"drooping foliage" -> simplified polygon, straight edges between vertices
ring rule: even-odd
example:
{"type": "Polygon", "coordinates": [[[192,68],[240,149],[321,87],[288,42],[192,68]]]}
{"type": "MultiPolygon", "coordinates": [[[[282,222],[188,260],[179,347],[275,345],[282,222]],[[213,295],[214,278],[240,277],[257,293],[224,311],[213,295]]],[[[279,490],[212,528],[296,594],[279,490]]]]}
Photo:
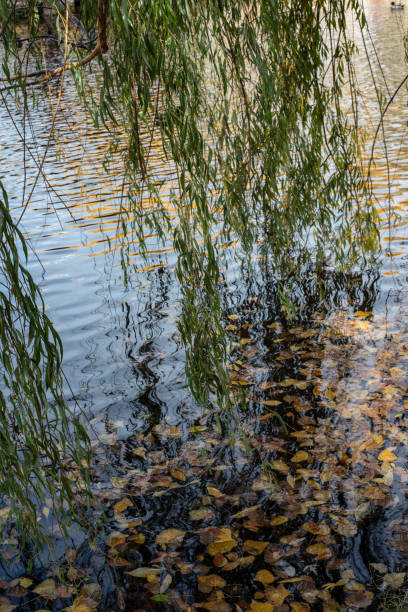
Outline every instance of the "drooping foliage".
{"type": "MultiPolygon", "coordinates": [[[[61,369],[62,351],[61,342],[44,310],[44,304],[39,290],[24,264],[27,254],[27,248],[23,237],[11,218],[6,194],[3,188],[0,203],[0,255],[1,261],[0,310],[1,324],[0,331],[2,382],[0,394],[0,491],[11,515],[16,522],[23,537],[41,543],[47,540],[46,530],[41,523],[43,507],[53,511],[55,519],[64,531],[73,506],[74,491],[83,493],[89,490],[87,466],[89,454],[87,434],[80,422],[67,407],[63,394],[61,369]]],[[[3,512],[3,520],[9,515],[3,512]]]]}
{"type": "Polygon", "coordinates": [[[187,354],[187,373],[192,392],[202,402],[215,401],[221,410],[232,406],[227,368],[228,342],[224,326],[220,288],[226,263],[221,245],[237,240],[239,257],[247,262],[255,249],[267,259],[284,298],[290,303],[290,282],[310,260],[318,268],[329,265],[352,266],[375,245],[376,236],[360,154],[358,125],[342,110],[341,97],[352,70],[353,44],[347,33],[347,17],[365,27],[364,13],[359,0],[137,0],[80,0],[80,12],[74,17],[69,5],[61,0],[29,0],[23,11],[17,11],[18,3],[0,0],[1,32],[3,47],[3,103],[10,96],[46,95],[49,83],[71,72],[95,122],[119,131],[126,145],[124,154],[134,230],[141,242],[152,229],[162,238],[171,231],[178,256],[177,274],[184,300],[180,327],[187,354]],[[151,162],[151,142],[158,137],[174,174],[174,191],[164,194],[151,162]],[[44,19],[48,34],[60,47],[60,66],[49,68],[44,59],[44,19]],[[23,20],[28,41],[22,50],[15,25],[23,20]],[[177,224],[172,223],[170,209],[177,211],[177,224]]]}

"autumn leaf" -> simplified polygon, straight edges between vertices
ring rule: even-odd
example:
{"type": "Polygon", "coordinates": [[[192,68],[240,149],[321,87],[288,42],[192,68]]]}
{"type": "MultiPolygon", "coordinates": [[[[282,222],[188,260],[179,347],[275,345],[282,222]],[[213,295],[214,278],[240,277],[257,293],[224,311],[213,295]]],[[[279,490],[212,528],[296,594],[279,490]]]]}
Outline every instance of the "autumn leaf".
{"type": "Polygon", "coordinates": [[[243,551],[246,552],[250,553],[252,555],[260,555],[264,551],[268,544],[268,542],[259,541],[247,540],[244,543],[243,547],[243,551]]]}
{"type": "Polygon", "coordinates": [[[310,458],[310,456],[306,451],[300,450],[291,458],[291,462],[296,463],[306,461],[310,458]]]}
{"type": "Polygon", "coordinates": [[[180,481],[185,482],[186,480],[185,474],[180,470],[170,469],[169,468],[169,473],[170,473],[172,477],[180,481]]]}
{"type": "Polygon", "coordinates": [[[166,545],[170,545],[172,547],[178,547],[182,542],[184,538],[186,532],[176,529],[171,528],[163,531],[156,536],[156,543],[164,548],[166,545]]]}
{"type": "Polygon", "coordinates": [[[291,602],[291,612],[310,612],[310,605],[306,603],[296,602],[291,602]]]}
{"type": "Polygon", "coordinates": [[[216,539],[209,544],[208,548],[208,552],[212,557],[218,553],[225,553],[230,551],[237,546],[237,542],[232,536],[231,530],[227,528],[220,528],[217,533],[216,539]]]}
{"type": "Polygon", "coordinates": [[[396,461],[398,458],[395,454],[388,449],[385,449],[380,453],[378,457],[379,461],[385,462],[389,462],[396,461]]]}
{"type": "Polygon", "coordinates": [[[198,576],[198,591],[205,593],[209,593],[215,588],[222,588],[226,585],[226,581],[222,577],[215,574],[210,574],[203,576],[198,576]]]}
{"type": "Polygon", "coordinates": [[[269,587],[266,591],[266,595],[268,600],[276,606],[281,606],[284,602],[286,598],[290,595],[290,591],[285,588],[281,583],[277,588],[269,587]]]}
{"type": "Polygon", "coordinates": [[[224,497],[224,494],[222,493],[217,489],[213,487],[209,486],[207,486],[207,490],[208,494],[218,499],[220,499],[224,497]]]}
{"type": "Polygon", "coordinates": [[[333,528],[335,531],[341,535],[349,537],[355,536],[358,530],[357,526],[346,519],[342,518],[338,518],[336,523],[333,528]]]}
{"type": "Polygon", "coordinates": [[[114,548],[120,544],[124,543],[126,540],[128,536],[127,535],[117,531],[115,532],[111,532],[106,541],[107,546],[111,548],[114,548]]]}
{"type": "Polygon", "coordinates": [[[253,600],[251,603],[249,610],[251,612],[274,612],[275,606],[272,605],[268,603],[264,603],[253,600]]]}
{"type": "Polygon", "coordinates": [[[399,588],[403,585],[405,578],[406,574],[405,572],[403,573],[389,573],[384,576],[384,580],[386,584],[392,588],[396,588],[395,589],[399,588]]]}
{"type": "Polygon", "coordinates": [[[278,400],[266,400],[261,403],[266,406],[277,406],[281,404],[282,402],[278,400]]]}
{"type": "Polygon", "coordinates": [[[314,544],[307,547],[306,551],[310,554],[314,555],[319,560],[327,559],[331,557],[333,554],[332,550],[325,545],[324,543],[320,542],[314,544]]]}
{"type": "Polygon", "coordinates": [[[133,504],[129,499],[125,497],[114,505],[114,510],[115,514],[118,514],[122,512],[127,508],[132,506],[133,504]]]}
{"type": "Polygon", "coordinates": [[[163,569],[164,568],[144,567],[138,567],[140,568],[126,572],[128,574],[134,577],[143,578],[145,578],[150,575],[158,575],[162,573],[163,569]]]}
{"type": "Polygon", "coordinates": [[[43,597],[49,599],[57,599],[56,586],[54,579],[47,579],[35,587],[32,591],[43,597]]]}
{"type": "Polygon", "coordinates": [[[269,524],[272,526],[277,526],[286,523],[288,520],[289,519],[285,516],[278,516],[271,520],[269,524]]]}
{"type": "Polygon", "coordinates": [[[327,535],[330,533],[330,529],[328,525],[324,522],[320,523],[312,522],[314,521],[310,521],[303,524],[302,527],[304,530],[315,535],[327,535]]]}
{"type": "Polygon", "coordinates": [[[264,569],[258,571],[254,578],[256,581],[260,582],[264,585],[268,585],[273,583],[276,579],[274,575],[268,570],[264,569]]]}
{"type": "Polygon", "coordinates": [[[203,520],[211,513],[210,509],[204,506],[201,507],[196,509],[191,510],[190,513],[190,520],[195,521],[203,520]]]}

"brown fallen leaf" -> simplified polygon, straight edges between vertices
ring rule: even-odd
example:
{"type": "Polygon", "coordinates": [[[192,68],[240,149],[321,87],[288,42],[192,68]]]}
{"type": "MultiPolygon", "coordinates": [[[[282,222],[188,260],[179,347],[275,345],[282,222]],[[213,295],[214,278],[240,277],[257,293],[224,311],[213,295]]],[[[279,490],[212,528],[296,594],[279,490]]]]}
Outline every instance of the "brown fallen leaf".
{"type": "Polygon", "coordinates": [[[327,559],[331,557],[333,555],[333,551],[329,548],[323,543],[319,542],[314,544],[307,547],[306,551],[310,554],[314,555],[319,560],[327,559]]]}
{"type": "Polygon", "coordinates": [[[310,521],[303,524],[302,527],[304,530],[315,535],[329,535],[330,531],[330,527],[324,522],[318,523],[311,521],[310,521]]]}
{"type": "Polygon", "coordinates": [[[220,499],[224,497],[224,494],[222,493],[217,489],[215,487],[207,486],[207,490],[208,494],[216,498],[216,499],[220,499]]]}
{"type": "Polygon", "coordinates": [[[310,605],[306,603],[298,602],[291,602],[291,612],[310,612],[310,605]]]}
{"type": "Polygon", "coordinates": [[[171,528],[163,531],[156,536],[156,543],[161,546],[165,547],[167,545],[174,547],[178,547],[182,542],[184,538],[186,532],[176,529],[171,528]]]}
{"type": "Polygon", "coordinates": [[[186,481],[186,477],[184,473],[180,470],[173,469],[169,469],[169,473],[170,473],[172,477],[180,481],[184,482],[186,481]]]}
{"type": "Polygon", "coordinates": [[[389,573],[384,576],[384,580],[386,584],[392,588],[396,588],[394,589],[400,588],[403,584],[405,579],[406,573],[404,572],[402,573],[389,573]]]}
{"type": "Polygon", "coordinates": [[[290,591],[285,588],[281,583],[277,588],[271,587],[266,588],[266,594],[268,601],[269,601],[276,606],[281,606],[284,602],[286,598],[290,595],[290,591]]]}
{"type": "Polygon", "coordinates": [[[215,574],[210,574],[203,576],[198,576],[198,591],[205,593],[209,593],[215,588],[222,588],[226,585],[226,581],[220,576],[215,574]]]}
{"type": "Polygon", "coordinates": [[[56,586],[54,579],[47,579],[35,587],[32,591],[43,597],[49,599],[57,599],[56,586]]]}
{"type": "Polygon", "coordinates": [[[232,536],[232,531],[228,528],[219,528],[216,535],[216,539],[209,543],[208,548],[208,552],[212,557],[218,553],[225,553],[230,551],[237,546],[237,542],[232,536]]]}
{"type": "Polygon", "coordinates": [[[163,572],[163,568],[146,567],[138,567],[140,568],[126,572],[128,574],[134,577],[143,578],[145,578],[150,575],[158,575],[162,573],[163,572]]]}
{"type": "Polygon", "coordinates": [[[306,461],[310,458],[310,456],[306,451],[300,450],[291,458],[291,462],[296,463],[306,461]]]}
{"type": "Polygon", "coordinates": [[[249,610],[251,612],[274,612],[275,606],[274,606],[269,603],[264,603],[253,600],[251,603],[249,610]]]}

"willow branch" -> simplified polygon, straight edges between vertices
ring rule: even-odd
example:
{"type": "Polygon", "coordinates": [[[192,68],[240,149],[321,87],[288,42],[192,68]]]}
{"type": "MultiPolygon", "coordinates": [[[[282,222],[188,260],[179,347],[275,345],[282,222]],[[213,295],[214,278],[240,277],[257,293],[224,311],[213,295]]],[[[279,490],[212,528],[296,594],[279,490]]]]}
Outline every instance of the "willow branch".
{"type": "MultiPolygon", "coordinates": [[[[24,77],[24,81],[31,78],[45,77],[28,84],[31,85],[35,85],[54,78],[68,70],[72,70],[86,65],[105,50],[107,43],[107,0],[98,0],[98,12],[97,21],[98,37],[96,46],[91,53],[81,60],[68,64],[64,62],[64,65],[57,68],[49,73],[46,69],[26,74],[24,77]]],[[[19,80],[21,79],[21,74],[10,78],[1,77],[0,81],[7,81],[7,82],[19,80]]]]}

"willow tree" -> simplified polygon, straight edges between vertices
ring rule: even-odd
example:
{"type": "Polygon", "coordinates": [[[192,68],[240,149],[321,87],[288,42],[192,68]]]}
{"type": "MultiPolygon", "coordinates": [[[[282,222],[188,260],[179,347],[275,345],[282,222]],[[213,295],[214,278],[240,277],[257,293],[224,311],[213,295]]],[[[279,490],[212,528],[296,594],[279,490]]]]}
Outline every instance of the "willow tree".
{"type": "MultiPolygon", "coordinates": [[[[219,244],[235,240],[239,245],[236,256],[247,262],[254,248],[261,249],[285,301],[290,299],[290,278],[295,278],[305,264],[353,266],[376,241],[368,188],[360,160],[359,131],[355,113],[343,113],[342,94],[346,87],[354,101],[352,57],[355,48],[346,31],[348,17],[365,29],[364,13],[359,0],[81,0],[75,17],[68,2],[61,0],[29,0],[23,8],[18,1],[0,0],[1,36],[3,48],[1,90],[3,105],[13,95],[25,106],[35,96],[48,96],[54,82],[61,91],[67,78],[72,78],[95,123],[120,132],[134,230],[142,243],[147,227],[163,238],[170,231],[178,257],[177,273],[183,298],[183,310],[179,325],[187,353],[187,375],[193,393],[199,401],[215,403],[221,411],[230,408],[234,400],[228,389],[228,347],[220,291],[225,260],[219,244]],[[175,227],[171,222],[168,199],[164,199],[150,161],[151,141],[159,132],[164,154],[174,170],[177,186],[169,197],[179,219],[175,227]],[[50,69],[45,60],[47,38],[57,44],[58,65],[50,69]]],[[[24,411],[35,401],[31,391],[21,386],[17,373],[11,372],[12,383],[18,387],[24,411]]],[[[39,325],[33,330],[36,342],[42,342],[46,330],[39,325]]],[[[14,450],[17,440],[10,426],[5,440],[14,450]]],[[[10,496],[14,492],[7,489],[8,475],[3,469],[3,490],[10,496]]],[[[2,261],[7,255],[8,237],[3,234],[2,261]]],[[[59,376],[60,360],[51,361],[52,372],[59,376]]],[[[12,281],[6,266],[3,270],[7,283],[12,281]]],[[[6,329],[13,329],[13,320],[6,320],[6,329]]],[[[122,259],[126,266],[126,244],[122,259]]],[[[54,331],[51,339],[59,346],[54,331]]],[[[59,439],[66,435],[62,426],[59,439]]],[[[22,483],[26,474],[17,475],[22,483]]]]}

